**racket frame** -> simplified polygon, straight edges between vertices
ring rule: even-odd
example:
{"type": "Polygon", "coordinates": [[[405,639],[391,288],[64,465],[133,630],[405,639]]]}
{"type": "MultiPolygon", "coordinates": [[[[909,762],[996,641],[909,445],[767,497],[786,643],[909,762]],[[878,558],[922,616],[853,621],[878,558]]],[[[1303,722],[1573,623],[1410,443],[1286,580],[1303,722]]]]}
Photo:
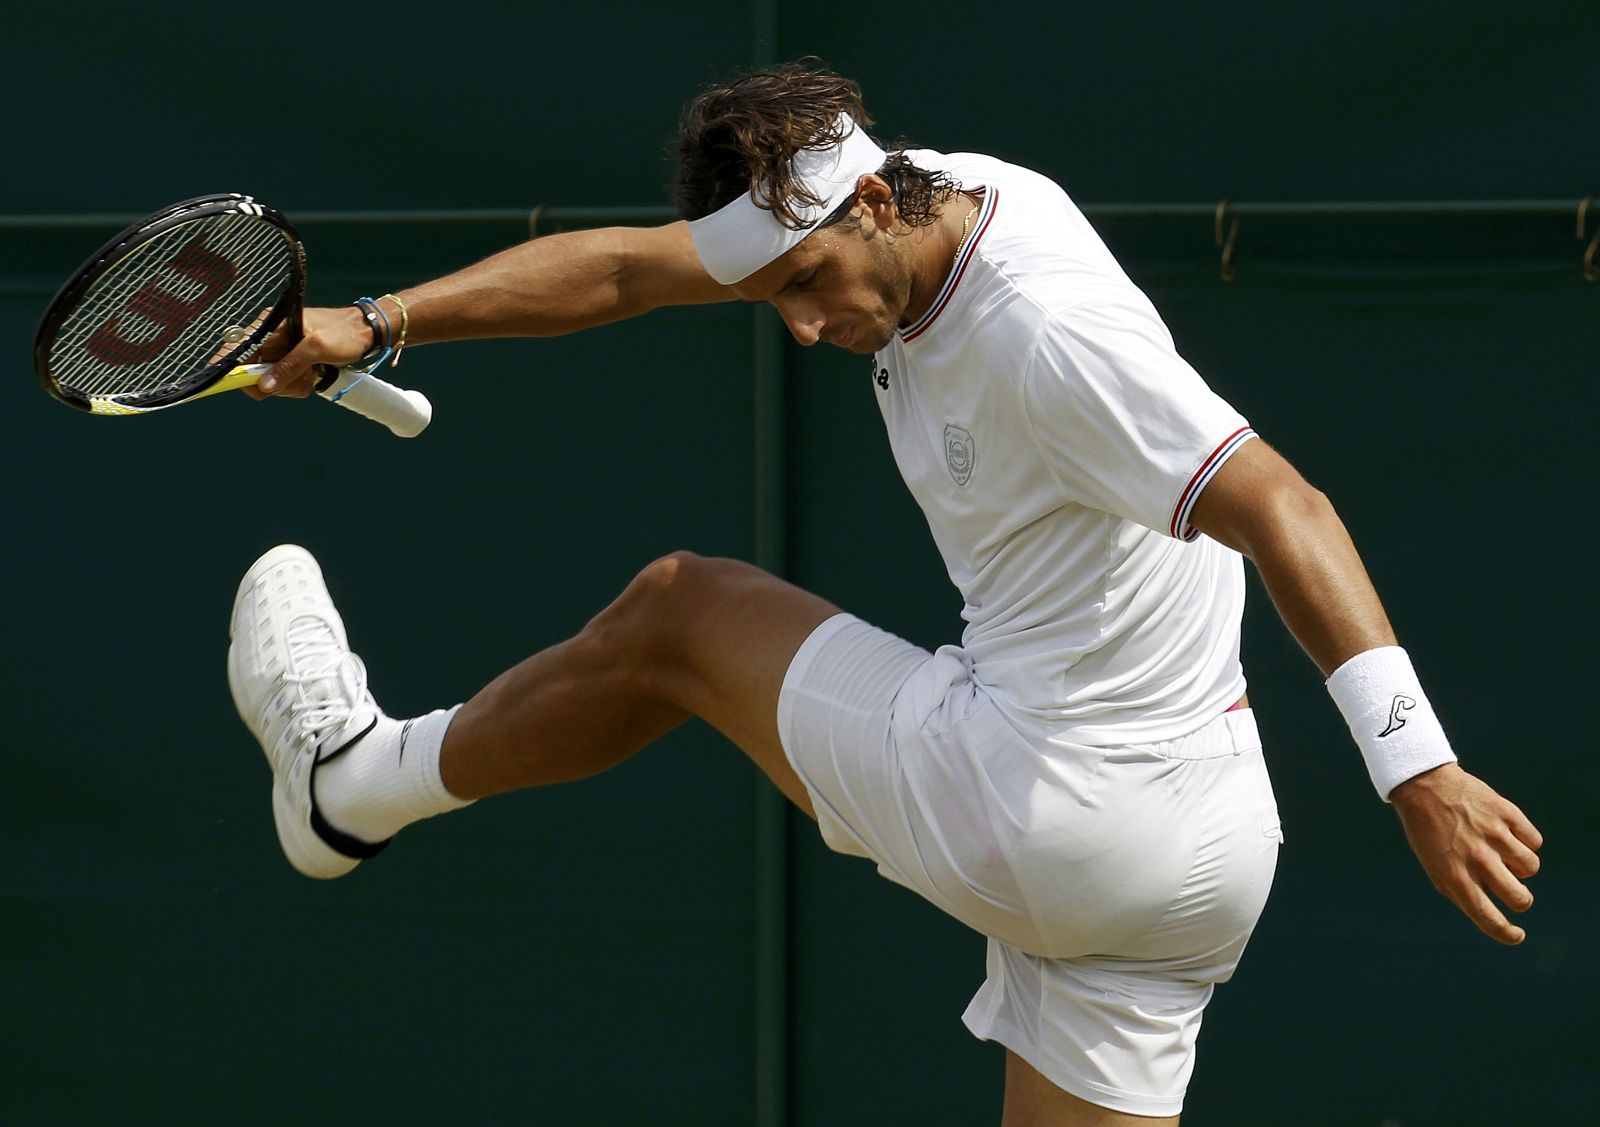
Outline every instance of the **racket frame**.
{"type": "MultiPolygon", "coordinates": [[[[204,395],[235,372],[240,359],[253,351],[287,321],[291,336],[300,336],[307,272],[305,251],[296,229],[280,211],[240,193],[219,193],[181,201],[138,220],[112,238],[72,274],[48,306],[34,337],[34,371],[47,392],[59,401],[83,411],[96,414],[136,414],[178,404],[204,395]],[[89,289],[132,252],[176,226],[200,218],[231,213],[245,214],[269,222],[286,235],[292,249],[289,278],[278,294],[267,316],[238,342],[178,386],[153,391],[88,396],[63,386],[51,373],[50,361],[61,327],[76,310],[89,289]]],[[[331,373],[323,372],[323,384],[331,373]]]]}

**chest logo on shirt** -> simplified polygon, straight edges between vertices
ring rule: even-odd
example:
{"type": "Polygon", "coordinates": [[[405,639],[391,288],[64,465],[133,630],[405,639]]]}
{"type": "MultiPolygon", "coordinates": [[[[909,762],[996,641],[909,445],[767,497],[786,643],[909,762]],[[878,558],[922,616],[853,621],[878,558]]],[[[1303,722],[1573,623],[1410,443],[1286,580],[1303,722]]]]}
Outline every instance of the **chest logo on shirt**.
{"type": "Polygon", "coordinates": [[[971,479],[975,463],[975,446],[971,434],[963,428],[954,424],[947,424],[944,431],[944,441],[947,467],[953,479],[959,487],[965,487],[971,479]]]}
{"type": "Polygon", "coordinates": [[[875,372],[874,379],[880,390],[887,390],[889,383],[889,372],[887,368],[879,368],[874,363],[875,372]]]}

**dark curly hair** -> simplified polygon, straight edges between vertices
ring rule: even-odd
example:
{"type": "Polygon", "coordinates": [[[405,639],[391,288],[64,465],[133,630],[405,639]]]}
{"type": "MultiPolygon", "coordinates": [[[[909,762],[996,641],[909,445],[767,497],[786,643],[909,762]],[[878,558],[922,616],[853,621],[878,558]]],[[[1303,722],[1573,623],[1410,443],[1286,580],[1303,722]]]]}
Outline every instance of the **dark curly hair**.
{"type": "MultiPolygon", "coordinates": [[[[787,227],[798,230],[806,226],[796,209],[825,203],[792,178],[791,160],[802,150],[828,148],[844,139],[837,118],[847,112],[862,129],[872,124],[857,83],[829,72],[819,59],[807,58],[776,67],[750,72],[703,92],[685,107],[676,144],[677,168],[672,192],[679,217],[693,220],[710,214],[747,192],[758,206],[770,211],[787,227]]],[[[959,189],[950,175],[918,168],[901,151],[893,150],[878,173],[890,183],[902,221],[915,228],[937,219],[940,205],[959,189]]],[[[855,201],[853,196],[818,225],[825,226],[846,219],[855,201]]],[[[892,147],[898,150],[908,147],[902,139],[892,147]]]]}

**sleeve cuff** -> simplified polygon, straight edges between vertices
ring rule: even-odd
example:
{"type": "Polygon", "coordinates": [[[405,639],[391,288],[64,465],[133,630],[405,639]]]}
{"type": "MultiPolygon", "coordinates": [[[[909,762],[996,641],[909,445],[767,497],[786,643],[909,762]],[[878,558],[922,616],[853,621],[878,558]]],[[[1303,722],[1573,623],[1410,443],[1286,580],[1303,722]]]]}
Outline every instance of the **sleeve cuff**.
{"type": "Polygon", "coordinates": [[[1169,534],[1178,540],[1191,541],[1198,537],[1200,531],[1189,526],[1189,519],[1195,504],[1206,486],[1225,463],[1249,440],[1256,437],[1256,433],[1249,425],[1239,429],[1222,441],[1202,462],[1180,495],[1170,521],[1169,534]]]}

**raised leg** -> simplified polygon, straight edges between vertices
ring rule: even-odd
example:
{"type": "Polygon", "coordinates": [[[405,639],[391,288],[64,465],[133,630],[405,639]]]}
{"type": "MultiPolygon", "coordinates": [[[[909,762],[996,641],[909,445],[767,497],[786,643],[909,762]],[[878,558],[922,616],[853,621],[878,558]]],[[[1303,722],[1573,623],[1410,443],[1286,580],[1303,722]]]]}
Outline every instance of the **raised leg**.
{"type": "Polygon", "coordinates": [[[811,814],[809,799],[783,754],[776,725],[778,695],[790,661],[807,636],[838,609],[824,600],[745,563],[678,553],[649,564],[617,599],[571,639],[532,656],[495,680],[463,706],[449,727],[440,755],[440,773],[448,790],[465,799],[590,776],[614,766],[693,715],[705,719],[741,748],[791,800],[811,814]]]}

